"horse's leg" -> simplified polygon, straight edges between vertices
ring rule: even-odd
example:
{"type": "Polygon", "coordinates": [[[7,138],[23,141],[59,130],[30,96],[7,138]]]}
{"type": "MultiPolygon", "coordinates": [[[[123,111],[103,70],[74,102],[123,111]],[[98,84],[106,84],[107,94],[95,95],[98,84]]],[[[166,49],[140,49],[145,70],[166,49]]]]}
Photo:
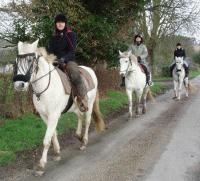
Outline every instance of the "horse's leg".
{"type": "Polygon", "coordinates": [[[44,168],[47,162],[47,153],[49,149],[53,135],[55,132],[58,121],[59,115],[57,114],[52,115],[52,114],[48,116],[47,128],[45,136],[43,142],[43,147],[44,145],[42,156],[40,160],[40,162],[37,168],[36,172],[36,176],[40,176],[44,174],[44,168]]]}
{"type": "Polygon", "coordinates": [[[78,118],[78,124],[76,133],[76,137],[77,137],[79,141],[83,141],[82,131],[82,127],[83,113],[79,113],[81,112],[79,110],[77,114],[78,118]]]}
{"type": "Polygon", "coordinates": [[[143,90],[139,90],[141,91],[135,92],[136,98],[136,111],[135,114],[136,112],[136,117],[139,117],[140,115],[140,104],[142,93],[143,90]]]}
{"type": "Polygon", "coordinates": [[[182,88],[183,80],[179,80],[178,87],[178,94],[177,99],[180,100],[180,97],[182,88]]]}
{"type": "Polygon", "coordinates": [[[57,131],[56,129],[53,135],[52,140],[54,147],[54,161],[60,161],[61,157],[60,156],[60,147],[57,137],[57,131]]]}
{"type": "Polygon", "coordinates": [[[87,106],[89,106],[89,110],[86,112],[85,125],[85,134],[84,132],[82,147],[81,145],[80,150],[82,150],[86,149],[86,146],[88,142],[88,133],[91,120],[91,117],[93,104],[91,105],[91,104],[87,106]]]}
{"type": "Polygon", "coordinates": [[[147,94],[149,90],[149,87],[145,88],[145,91],[143,97],[143,106],[142,113],[145,114],[146,112],[146,104],[147,94]]]}
{"type": "Polygon", "coordinates": [[[128,119],[132,119],[132,90],[130,90],[126,89],[127,95],[128,95],[129,105],[129,114],[128,119]]]}
{"type": "Polygon", "coordinates": [[[173,99],[177,98],[177,82],[174,80],[173,79],[174,85],[174,95],[173,99]]]}

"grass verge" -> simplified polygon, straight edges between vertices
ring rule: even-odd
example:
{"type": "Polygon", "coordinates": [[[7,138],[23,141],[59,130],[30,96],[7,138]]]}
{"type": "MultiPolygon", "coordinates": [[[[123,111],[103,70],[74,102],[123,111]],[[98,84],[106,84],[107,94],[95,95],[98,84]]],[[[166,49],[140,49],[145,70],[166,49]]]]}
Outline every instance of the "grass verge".
{"type": "MultiPolygon", "coordinates": [[[[0,129],[0,166],[4,166],[13,162],[17,158],[16,152],[23,150],[30,150],[34,148],[42,145],[42,141],[44,137],[46,130],[46,126],[42,119],[36,117],[32,114],[26,114],[20,119],[6,119],[6,120],[0,129]]],[[[108,99],[100,101],[100,109],[102,114],[105,115],[118,109],[119,109],[128,104],[128,98],[124,89],[122,92],[115,91],[111,91],[107,92],[108,99]]],[[[65,131],[69,131],[72,129],[76,130],[77,122],[77,116],[73,113],[67,113],[62,115],[60,119],[57,128],[59,136],[65,131]]],[[[151,89],[152,92],[154,92],[167,87],[156,83],[151,89]]]]}

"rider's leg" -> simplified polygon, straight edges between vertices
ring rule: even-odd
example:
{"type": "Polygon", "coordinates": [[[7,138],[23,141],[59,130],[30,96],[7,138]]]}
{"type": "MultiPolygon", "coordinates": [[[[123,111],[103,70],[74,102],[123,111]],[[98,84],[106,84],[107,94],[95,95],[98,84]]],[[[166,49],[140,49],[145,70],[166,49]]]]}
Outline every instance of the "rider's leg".
{"type": "Polygon", "coordinates": [[[122,80],[120,84],[120,87],[124,87],[125,85],[125,77],[122,77],[122,80]]]}
{"type": "Polygon", "coordinates": [[[185,75],[186,73],[185,77],[188,77],[189,75],[189,66],[187,62],[185,61],[183,61],[183,66],[185,69],[185,75]]]}
{"type": "Polygon", "coordinates": [[[170,66],[170,76],[173,77],[172,73],[174,68],[176,64],[174,61],[170,66]]]}
{"type": "Polygon", "coordinates": [[[150,69],[148,65],[141,62],[140,63],[144,69],[147,76],[147,82],[149,86],[153,86],[154,84],[151,80],[151,73],[150,69]]]}
{"type": "Polygon", "coordinates": [[[81,101],[80,111],[84,112],[88,110],[88,106],[87,104],[88,100],[87,93],[85,85],[82,80],[80,73],[78,69],[78,64],[76,62],[70,61],[69,61],[66,66],[66,69],[72,82],[72,83],[76,88],[78,93],[76,94],[79,94],[82,100],[81,101]]]}

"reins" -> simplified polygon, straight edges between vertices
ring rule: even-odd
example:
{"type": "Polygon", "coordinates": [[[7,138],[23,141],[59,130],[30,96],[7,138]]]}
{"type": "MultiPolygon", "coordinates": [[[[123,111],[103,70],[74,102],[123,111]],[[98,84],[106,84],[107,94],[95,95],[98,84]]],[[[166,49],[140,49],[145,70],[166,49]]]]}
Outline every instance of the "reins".
{"type": "Polygon", "coordinates": [[[33,94],[35,94],[37,98],[38,102],[40,99],[41,94],[45,92],[49,87],[51,79],[51,72],[55,70],[55,66],[54,69],[50,70],[50,64],[49,66],[49,72],[48,73],[44,75],[32,82],[30,82],[31,84],[35,83],[43,78],[48,75],[49,75],[49,81],[47,86],[44,90],[39,93],[38,93],[35,91],[34,90],[31,86],[31,90],[33,91],[33,94]]]}

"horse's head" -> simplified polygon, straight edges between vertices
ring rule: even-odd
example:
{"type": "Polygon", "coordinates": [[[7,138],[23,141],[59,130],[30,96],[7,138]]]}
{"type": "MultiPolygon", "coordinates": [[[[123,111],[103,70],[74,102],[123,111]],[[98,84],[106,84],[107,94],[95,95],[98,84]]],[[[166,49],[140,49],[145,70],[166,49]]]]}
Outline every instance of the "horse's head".
{"type": "Polygon", "coordinates": [[[175,57],[176,67],[176,71],[179,75],[181,72],[181,70],[183,66],[183,57],[175,57]]]}
{"type": "Polygon", "coordinates": [[[137,60],[136,56],[131,53],[131,51],[121,53],[123,52],[119,51],[120,57],[120,74],[123,78],[124,77],[130,72],[128,71],[132,71],[134,66],[137,65],[137,60]]]}
{"type": "Polygon", "coordinates": [[[13,75],[14,86],[17,91],[26,91],[28,87],[29,83],[31,79],[34,67],[34,64],[37,59],[37,52],[36,52],[39,39],[32,43],[33,44],[22,43],[21,40],[18,44],[18,54],[16,59],[14,63],[14,77],[13,75]]]}

